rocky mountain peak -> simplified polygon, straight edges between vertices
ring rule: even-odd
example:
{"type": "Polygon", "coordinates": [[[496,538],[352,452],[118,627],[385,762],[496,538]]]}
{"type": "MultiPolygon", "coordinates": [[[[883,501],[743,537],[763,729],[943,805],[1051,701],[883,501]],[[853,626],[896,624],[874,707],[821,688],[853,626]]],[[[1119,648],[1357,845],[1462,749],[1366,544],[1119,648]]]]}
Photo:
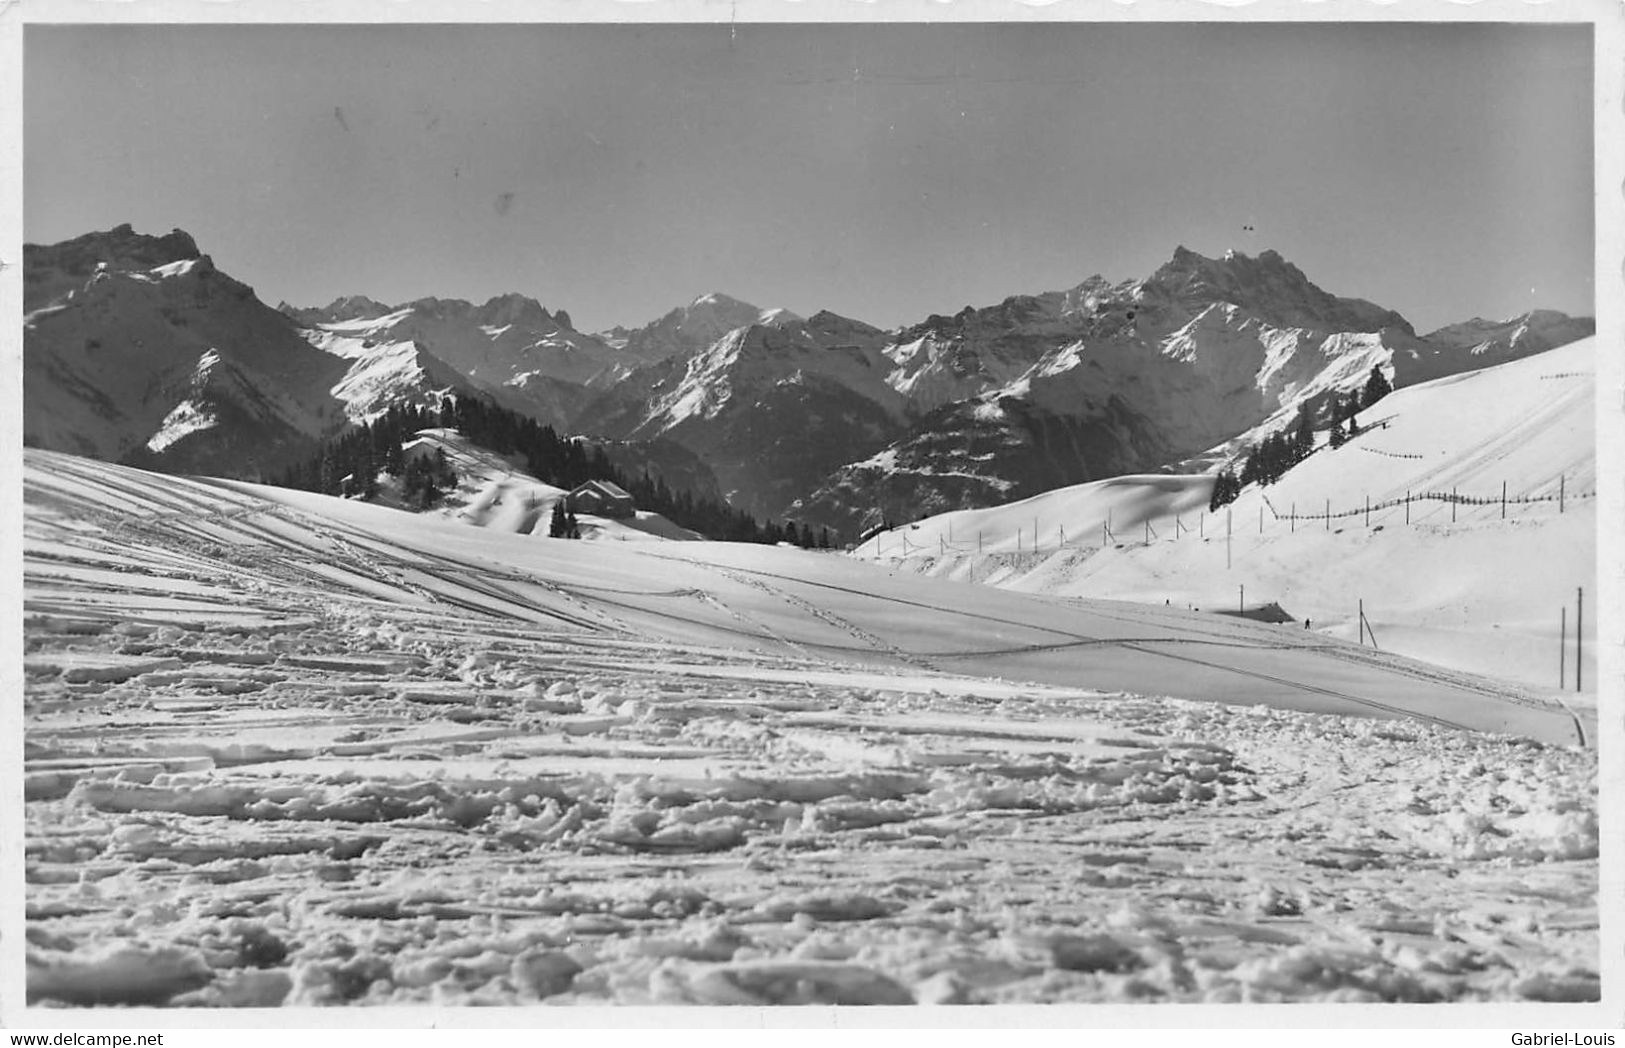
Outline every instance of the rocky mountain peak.
{"type": "Polygon", "coordinates": [[[477,310],[479,321],[493,326],[514,325],[530,328],[554,327],[558,322],[539,302],[532,298],[516,293],[507,293],[490,299],[477,310]]]}
{"type": "Polygon", "coordinates": [[[176,229],[165,235],[157,236],[136,233],[127,222],[106,231],[96,231],[52,245],[25,244],[23,250],[25,278],[24,311],[31,311],[81,287],[98,272],[140,272],[175,263],[199,259],[201,254],[195,241],[187,232],[176,229]]]}
{"type": "Polygon", "coordinates": [[[1363,300],[1333,296],[1310,281],[1303,272],[1274,249],[1266,249],[1256,257],[1232,250],[1219,259],[1209,258],[1182,246],[1176,248],[1171,259],[1145,280],[1134,285],[1131,295],[1149,306],[1192,316],[1215,302],[1227,302],[1278,326],[1305,328],[1320,331],[1353,331],[1374,332],[1393,327],[1414,336],[1412,326],[1399,314],[1363,300]]]}

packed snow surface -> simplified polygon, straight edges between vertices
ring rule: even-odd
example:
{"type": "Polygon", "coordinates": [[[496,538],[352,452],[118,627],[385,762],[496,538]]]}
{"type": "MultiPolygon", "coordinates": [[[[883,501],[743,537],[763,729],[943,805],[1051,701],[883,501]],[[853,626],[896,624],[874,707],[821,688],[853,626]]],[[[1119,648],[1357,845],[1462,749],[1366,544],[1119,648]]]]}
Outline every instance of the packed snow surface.
{"type": "Polygon", "coordinates": [[[165,477],[54,453],[25,451],[25,753],[28,998],[38,1005],[868,1004],[1065,1002],[1594,1000],[1598,998],[1596,762],[1561,708],[1524,692],[1309,633],[1167,607],[1056,599],[896,574],[830,554],[708,543],[565,542],[257,485],[165,477]]]}
{"type": "Polygon", "coordinates": [[[1595,707],[1596,463],[1594,416],[1596,339],[1590,338],[1511,363],[1401,389],[1358,416],[1362,431],[1340,448],[1322,446],[1270,487],[1249,486],[1234,504],[1209,513],[1212,476],[1128,475],[1057,490],[1004,506],[943,514],[870,537],[855,553],[891,567],[1045,594],[1100,597],[1226,611],[1249,610],[1273,602],[1323,636],[1358,641],[1360,603],[1382,649],[1555,692],[1565,670],[1567,704],[1595,707]],[[1587,591],[1580,694],[1574,694],[1574,633],[1581,587],[1587,591]]]}

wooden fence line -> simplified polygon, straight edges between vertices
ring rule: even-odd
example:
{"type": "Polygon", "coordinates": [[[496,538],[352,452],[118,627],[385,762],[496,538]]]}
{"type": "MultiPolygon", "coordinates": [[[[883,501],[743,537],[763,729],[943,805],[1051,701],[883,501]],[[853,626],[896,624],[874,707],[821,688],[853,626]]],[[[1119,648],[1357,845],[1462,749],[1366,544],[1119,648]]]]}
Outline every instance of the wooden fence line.
{"type": "MultiPolygon", "coordinates": [[[[1293,512],[1286,515],[1277,510],[1266,492],[1260,492],[1263,504],[1276,522],[1290,519],[1295,523],[1323,519],[1329,528],[1330,521],[1365,516],[1374,511],[1405,507],[1414,502],[1431,501],[1453,505],[1486,506],[1557,503],[1561,506],[1572,500],[1595,498],[1597,492],[1568,492],[1564,482],[1557,493],[1483,497],[1463,495],[1458,492],[1414,492],[1410,495],[1339,511],[1326,510],[1319,514],[1293,512]]],[[[1102,548],[1106,546],[1137,545],[1150,546],[1153,542],[1178,541],[1184,532],[1192,531],[1176,518],[1175,535],[1170,538],[1160,538],[1147,520],[1145,524],[1146,539],[1132,543],[1120,541],[1109,525],[1102,525],[1103,540],[1099,547],[1090,547],[1080,535],[1075,541],[1068,542],[1063,527],[1058,527],[1059,543],[1055,546],[1041,546],[1038,541],[1038,527],[1035,521],[1032,543],[1014,551],[1018,555],[1025,557],[1071,549],[1102,548]]],[[[939,536],[938,554],[982,552],[982,536],[980,531],[973,546],[939,536]]],[[[903,556],[928,550],[928,545],[910,541],[906,534],[894,531],[901,543],[903,556]]],[[[874,558],[883,557],[879,535],[861,544],[875,543],[874,558]]],[[[1025,541],[1026,531],[1019,528],[1017,534],[1025,541]]]]}

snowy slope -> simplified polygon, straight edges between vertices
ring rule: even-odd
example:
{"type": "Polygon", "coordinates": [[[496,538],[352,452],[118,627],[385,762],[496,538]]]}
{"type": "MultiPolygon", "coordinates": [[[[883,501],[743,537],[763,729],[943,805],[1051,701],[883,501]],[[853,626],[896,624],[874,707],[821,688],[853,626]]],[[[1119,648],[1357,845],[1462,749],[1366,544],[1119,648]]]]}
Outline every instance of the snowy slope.
{"type": "Polygon", "coordinates": [[[428,353],[412,340],[393,341],[374,339],[368,331],[368,320],[335,323],[307,329],[303,334],[314,347],[350,362],[347,372],[331,391],[344,404],[347,416],[354,422],[371,421],[393,406],[409,404],[422,407],[436,404],[444,394],[468,389],[468,381],[448,365],[428,353]]]}
{"type": "MultiPolygon", "coordinates": [[[[1063,489],[997,508],[948,514],[872,538],[857,550],[859,556],[902,557],[914,568],[1025,589],[1221,608],[1233,606],[1243,585],[1249,606],[1273,600],[1328,635],[1357,639],[1356,607],[1361,599],[1383,648],[1536,685],[1557,685],[1560,609],[1567,607],[1572,631],[1577,587],[1595,587],[1595,339],[1587,339],[1519,361],[1399,390],[1362,415],[1363,434],[1337,450],[1325,446],[1268,489],[1249,488],[1226,512],[1207,514],[1211,476],[1129,476],[1063,489]],[[1225,520],[1232,521],[1231,567],[1225,567],[1225,520]],[[1503,481],[1511,499],[1504,522],[1499,502],[1503,481]],[[1363,506],[1368,495],[1373,506],[1368,529],[1363,506]],[[1413,494],[1408,527],[1403,499],[1413,494]],[[1451,492],[1475,503],[1450,503],[1451,492]],[[1035,524],[1041,556],[1033,557],[1035,524]]],[[[1594,688],[1595,666],[1587,651],[1583,682],[1594,688]]]]}
{"type": "Polygon", "coordinates": [[[553,542],[299,492],[152,474],[54,453],[25,452],[27,990],[30,1002],[77,1005],[847,1004],[1224,1001],[1590,1001],[1599,997],[1596,753],[1561,743],[1568,718],[1531,695],[1323,638],[1161,607],[1065,601],[889,573],[835,556],[755,546],[553,542]],[[1452,729],[1446,720],[1550,735],[1552,744],[1452,729]]]}
{"type": "MultiPolygon", "coordinates": [[[[420,431],[417,438],[402,447],[407,456],[443,451],[457,476],[457,484],[427,516],[516,535],[547,536],[553,506],[568,492],[537,479],[525,471],[519,456],[503,457],[463,438],[456,430],[432,429],[420,431]]],[[[663,539],[692,541],[701,537],[652,511],[638,510],[634,518],[622,520],[581,513],[578,517],[582,540],[603,541],[657,541],[663,539]]],[[[387,490],[380,502],[400,505],[387,490]]]]}

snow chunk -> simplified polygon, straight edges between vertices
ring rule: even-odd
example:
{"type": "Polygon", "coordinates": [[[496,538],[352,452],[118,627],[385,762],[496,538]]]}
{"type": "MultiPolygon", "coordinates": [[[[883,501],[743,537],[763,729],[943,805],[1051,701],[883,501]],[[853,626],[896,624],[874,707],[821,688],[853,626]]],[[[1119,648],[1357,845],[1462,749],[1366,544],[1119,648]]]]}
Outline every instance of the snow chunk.
{"type": "Polygon", "coordinates": [[[179,993],[196,989],[210,982],[214,975],[200,952],[173,946],[150,947],[137,945],[115,944],[99,952],[86,955],[30,951],[27,960],[27,996],[30,1004],[44,999],[82,1006],[114,1004],[135,1005],[162,1005],[179,993]]]}

